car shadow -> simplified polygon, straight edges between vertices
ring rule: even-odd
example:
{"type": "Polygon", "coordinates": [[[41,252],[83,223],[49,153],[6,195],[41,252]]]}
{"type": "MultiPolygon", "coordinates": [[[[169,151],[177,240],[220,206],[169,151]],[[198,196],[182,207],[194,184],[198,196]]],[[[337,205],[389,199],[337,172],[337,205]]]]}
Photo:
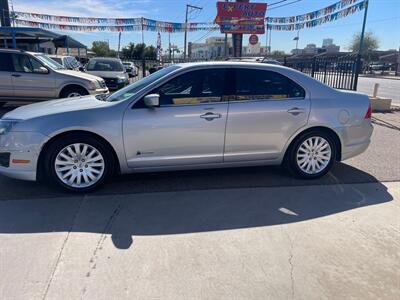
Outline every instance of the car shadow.
{"type": "Polygon", "coordinates": [[[0,234],[44,233],[55,232],[88,232],[100,234],[100,240],[104,240],[110,234],[116,248],[126,249],[134,245],[135,236],[181,234],[261,227],[307,221],[367,206],[385,203],[393,199],[384,185],[371,175],[344,164],[338,164],[330,175],[316,181],[302,181],[289,178],[279,168],[247,168],[224,170],[211,170],[134,175],[121,177],[106,187],[105,191],[83,196],[73,196],[65,195],[55,198],[40,198],[34,199],[27,197],[18,201],[0,201],[0,234]],[[347,183],[375,182],[375,185],[351,185],[347,183]]]}

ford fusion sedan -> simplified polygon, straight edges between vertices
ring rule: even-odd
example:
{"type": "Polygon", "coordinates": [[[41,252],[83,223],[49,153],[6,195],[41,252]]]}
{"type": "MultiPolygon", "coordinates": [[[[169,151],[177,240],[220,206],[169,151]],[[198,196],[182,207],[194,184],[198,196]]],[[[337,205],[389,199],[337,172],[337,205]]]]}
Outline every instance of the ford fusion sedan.
{"type": "Polygon", "coordinates": [[[11,177],[28,180],[45,180],[70,191],[87,192],[100,186],[115,173],[150,172],[172,170],[268,165],[285,165],[295,177],[309,179],[318,178],[328,173],[334,163],[361,154],[369,145],[372,132],[370,103],[368,97],[362,94],[335,90],[297,71],[282,66],[254,63],[215,62],[172,65],[130,85],[106,98],[93,96],[58,100],[21,107],[4,115],[0,122],[0,173],[11,177]]]}
{"type": "Polygon", "coordinates": [[[58,98],[73,97],[93,94],[108,94],[109,92],[105,84],[104,80],[99,77],[84,73],[65,69],[64,67],[45,55],[40,53],[26,52],[18,50],[4,49],[0,49],[0,107],[7,102],[16,100],[33,102],[58,98]]]}
{"type": "Polygon", "coordinates": [[[114,58],[91,58],[88,63],[86,67],[87,73],[100,77],[104,79],[107,86],[110,90],[117,90],[122,88],[129,84],[129,78],[122,63],[120,59],[114,58]]]}

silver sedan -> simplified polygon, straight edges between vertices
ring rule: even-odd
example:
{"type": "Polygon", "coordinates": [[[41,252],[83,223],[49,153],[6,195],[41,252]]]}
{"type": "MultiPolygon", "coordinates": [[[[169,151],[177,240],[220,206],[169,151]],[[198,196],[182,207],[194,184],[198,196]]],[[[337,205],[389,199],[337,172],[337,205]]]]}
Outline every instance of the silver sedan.
{"type": "Polygon", "coordinates": [[[96,189],[115,173],[124,173],[226,167],[270,165],[284,165],[295,176],[308,179],[318,178],[328,173],[335,161],[341,161],[362,153],[369,145],[372,132],[370,102],[366,95],[353,92],[335,90],[297,71],[284,67],[266,64],[225,62],[221,63],[200,63],[173,65],[163,69],[105,98],[100,96],[89,96],[57,100],[20,107],[6,114],[0,121],[0,173],[10,177],[27,180],[45,180],[70,191],[87,192],[96,189]]]}

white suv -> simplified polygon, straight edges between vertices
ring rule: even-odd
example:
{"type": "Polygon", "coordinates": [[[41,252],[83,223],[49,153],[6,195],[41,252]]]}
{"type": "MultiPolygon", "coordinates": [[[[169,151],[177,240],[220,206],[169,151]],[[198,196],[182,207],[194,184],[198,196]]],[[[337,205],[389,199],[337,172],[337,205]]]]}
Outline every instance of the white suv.
{"type": "Polygon", "coordinates": [[[45,55],[40,53],[25,52],[20,50],[0,49],[0,107],[7,102],[15,100],[22,101],[38,101],[59,98],[75,97],[92,94],[108,94],[109,90],[102,78],[85,73],[71,70],[67,70],[59,64],[45,55]]]}

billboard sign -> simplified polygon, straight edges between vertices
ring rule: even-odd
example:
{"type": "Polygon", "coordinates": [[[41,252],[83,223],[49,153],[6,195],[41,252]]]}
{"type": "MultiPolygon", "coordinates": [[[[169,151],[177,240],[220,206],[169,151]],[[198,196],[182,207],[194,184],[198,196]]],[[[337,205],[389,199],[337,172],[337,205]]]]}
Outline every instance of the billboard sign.
{"type": "Polygon", "coordinates": [[[221,31],[223,33],[254,34],[261,34],[265,33],[265,16],[267,7],[267,3],[257,3],[235,2],[217,2],[217,16],[215,20],[216,24],[220,25],[221,31]]]}

